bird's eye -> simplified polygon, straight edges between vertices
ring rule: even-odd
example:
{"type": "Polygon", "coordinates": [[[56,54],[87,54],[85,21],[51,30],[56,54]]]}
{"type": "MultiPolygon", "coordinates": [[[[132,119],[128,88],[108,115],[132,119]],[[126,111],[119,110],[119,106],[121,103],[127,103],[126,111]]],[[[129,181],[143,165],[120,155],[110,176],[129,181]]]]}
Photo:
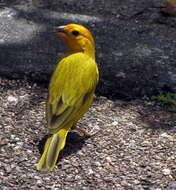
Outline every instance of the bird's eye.
{"type": "Polygon", "coordinates": [[[73,30],[72,33],[72,35],[77,36],[79,35],[79,32],[75,30],[73,30]]]}

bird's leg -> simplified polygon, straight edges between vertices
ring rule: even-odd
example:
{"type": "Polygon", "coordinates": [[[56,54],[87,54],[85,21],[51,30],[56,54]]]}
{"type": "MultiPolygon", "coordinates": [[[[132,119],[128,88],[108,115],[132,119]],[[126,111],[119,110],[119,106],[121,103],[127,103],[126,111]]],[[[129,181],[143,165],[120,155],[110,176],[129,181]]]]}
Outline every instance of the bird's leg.
{"type": "Polygon", "coordinates": [[[84,136],[91,137],[89,136],[93,136],[87,132],[83,129],[76,127],[78,126],[74,126],[73,125],[72,130],[75,130],[84,136]]]}

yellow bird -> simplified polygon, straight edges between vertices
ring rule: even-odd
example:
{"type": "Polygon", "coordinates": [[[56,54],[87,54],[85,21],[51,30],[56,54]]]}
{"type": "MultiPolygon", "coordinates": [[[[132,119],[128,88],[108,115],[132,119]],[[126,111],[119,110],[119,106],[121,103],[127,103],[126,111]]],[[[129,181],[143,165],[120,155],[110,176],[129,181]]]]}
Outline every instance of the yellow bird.
{"type": "Polygon", "coordinates": [[[49,136],[45,144],[44,151],[40,160],[37,166],[37,170],[48,171],[52,171],[54,168],[60,152],[64,148],[68,132],[72,129],[75,129],[86,134],[84,130],[77,128],[76,125],[77,121],[86,113],[93,100],[95,89],[98,82],[99,74],[95,59],[95,47],[94,40],[91,34],[88,29],[83,26],[76,24],[68,24],[68,25],[57,27],[56,35],[63,39],[68,47],[68,53],[63,56],[59,62],[50,80],[48,96],[46,107],[46,111],[47,125],[49,136]]]}

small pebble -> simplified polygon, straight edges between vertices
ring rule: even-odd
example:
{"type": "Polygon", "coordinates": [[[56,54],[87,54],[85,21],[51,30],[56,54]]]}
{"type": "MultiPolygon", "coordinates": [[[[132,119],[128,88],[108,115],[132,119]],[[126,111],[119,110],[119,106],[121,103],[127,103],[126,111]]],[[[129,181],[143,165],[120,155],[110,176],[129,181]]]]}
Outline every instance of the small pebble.
{"type": "Polygon", "coordinates": [[[17,142],[17,145],[23,146],[24,142],[17,142]]]}
{"type": "Polygon", "coordinates": [[[51,178],[47,177],[45,178],[44,179],[44,180],[49,181],[51,180],[49,179],[51,178]]]}
{"type": "Polygon", "coordinates": [[[129,126],[133,126],[135,125],[131,122],[128,122],[127,125],[129,126]]]}
{"type": "Polygon", "coordinates": [[[146,140],[142,142],[144,143],[141,144],[141,146],[146,146],[150,145],[150,142],[146,140]]]}
{"type": "Polygon", "coordinates": [[[38,176],[34,176],[35,179],[41,180],[41,177],[38,176]]]}
{"type": "Polygon", "coordinates": [[[95,162],[95,164],[94,162],[95,166],[99,167],[100,165],[101,167],[101,163],[99,162],[95,162]]]}
{"type": "Polygon", "coordinates": [[[39,185],[43,184],[42,183],[42,181],[41,180],[37,180],[36,184],[37,183],[39,185]]]}
{"type": "Polygon", "coordinates": [[[94,172],[91,168],[86,171],[88,171],[88,175],[90,175],[94,173],[94,172]]]}
{"type": "Polygon", "coordinates": [[[100,131],[100,127],[98,125],[94,125],[93,128],[93,129],[98,131],[99,129],[100,131]]]}
{"type": "Polygon", "coordinates": [[[119,123],[116,121],[115,121],[111,123],[113,124],[111,125],[115,126],[119,123]]]}
{"type": "Polygon", "coordinates": [[[137,180],[132,181],[135,183],[133,184],[137,184],[136,185],[141,183],[139,182],[141,181],[137,180]]]}
{"type": "Polygon", "coordinates": [[[0,176],[3,176],[5,174],[2,172],[0,172],[0,176]]]}
{"type": "Polygon", "coordinates": [[[28,153],[32,153],[32,151],[31,150],[27,150],[28,153]]]}
{"type": "Polygon", "coordinates": [[[162,163],[158,162],[153,162],[155,163],[151,163],[150,165],[155,168],[159,168],[158,169],[162,168],[162,163]]]}
{"type": "Polygon", "coordinates": [[[127,186],[128,185],[127,181],[121,181],[121,185],[123,186],[127,186]]]}
{"type": "Polygon", "coordinates": [[[12,96],[8,96],[7,100],[10,102],[17,102],[18,100],[16,97],[12,96]]]}
{"type": "Polygon", "coordinates": [[[111,183],[113,179],[110,177],[105,177],[104,180],[105,181],[109,183],[110,181],[111,183]]]}
{"type": "Polygon", "coordinates": [[[6,169],[7,174],[8,173],[11,171],[11,167],[10,166],[6,166],[5,171],[6,169]]]}
{"type": "Polygon", "coordinates": [[[15,135],[11,135],[11,139],[14,139],[15,137],[15,135]]]}
{"type": "Polygon", "coordinates": [[[16,150],[21,149],[21,146],[15,146],[14,149],[16,150]]]}
{"type": "Polygon", "coordinates": [[[163,175],[170,175],[171,174],[171,170],[166,168],[167,169],[163,169],[162,171],[163,175]]]}
{"type": "Polygon", "coordinates": [[[166,133],[162,133],[160,136],[166,138],[171,139],[173,137],[171,136],[166,133]]]}
{"type": "Polygon", "coordinates": [[[111,162],[112,161],[110,157],[106,157],[107,162],[111,162]]]}

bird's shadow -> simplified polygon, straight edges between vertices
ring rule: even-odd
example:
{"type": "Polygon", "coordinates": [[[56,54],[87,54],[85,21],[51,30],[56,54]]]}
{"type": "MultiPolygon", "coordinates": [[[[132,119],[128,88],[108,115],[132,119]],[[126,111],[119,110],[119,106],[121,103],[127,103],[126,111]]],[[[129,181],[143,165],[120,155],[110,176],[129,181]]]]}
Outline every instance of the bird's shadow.
{"type": "MultiPolygon", "coordinates": [[[[82,150],[82,148],[85,143],[86,139],[90,138],[86,136],[81,136],[77,133],[73,131],[72,131],[68,133],[66,141],[66,144],[63,150],[62,149],[59,155],[59,159],[58,157],[57,163],[63,158],[68,156],[79,151],[81,148],[82,150]]],[[[46,135],[39,141],[37,146],[40,153],[42,156],[42,154],[44,150],[44,148],[48,135],[46,135]]]]}

